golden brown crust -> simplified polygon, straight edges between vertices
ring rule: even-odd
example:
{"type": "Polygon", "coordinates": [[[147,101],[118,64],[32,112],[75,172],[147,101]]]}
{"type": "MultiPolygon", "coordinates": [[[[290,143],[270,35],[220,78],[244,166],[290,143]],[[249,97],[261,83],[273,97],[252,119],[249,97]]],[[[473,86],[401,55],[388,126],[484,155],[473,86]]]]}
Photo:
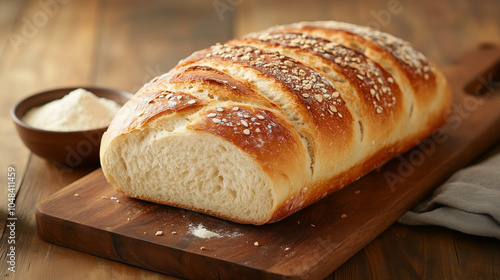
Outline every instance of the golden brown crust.
{"type": "Polygon", "coordinates": [[[263,170],[267,173],[287,177],[287,173],[280,170],[289,168],[282,163],[287,162],[290,166],[302,152],[303,148],[298,136],[295,128],[285,119],[277,114],[265,109],[241,105],[228,107],[218,107],[203,111],[195,122],[188,124],[187,129],[203,131],[211,133],[220,137],[240,148],[262,165],[263,170]]]}
{"type": "Polygon", "coordinates": [[[269,101],[258,93],[253,85],[246,81],[236,79],[225,73],[208,66],[196,65],[195,66],[191,66],[172,73],[165,81],[167,83],[176,83],[197,84],[200,88],[204,88],[203,86],[211,87],[216,87],[219,89],[210,93],[211,98],[228,99],[240,102],[256,102],[266,106],[270,106],[269,101]],[[220,88],[226,88],[223,90],[220,88]]]}
{"type": "Polygon", "coordinates": [[[354,94],[357,98],[351,98],[350,102],[354,103],[358,106],[357,111],[362,114],[361,118],[364,120],[369,119],[372,126],[377,126],[377,133],[384,133],[383,129],[394,130],[393,127],[405,121],[403,108],[408,101],[402,94],[399,87],[390,73],[358,51],[334,43],[325,39],[301,33],[258,33],[228,42],[234,44],[247,44],[257,45],[262,48],[273,49],[286,53],[291,53],[298,57],[306,57],[312,61],[322,61],[321,65],[316,63],[313,67],[328,78],[328,74],[320,69],[327,67],[347,81],[348,86],[335,82],[333,78],[329,80],[338,88],[354,94]]]}
{"type": "Polygon", "coordinates": [[[194,210],[238,222],[258,224],[277,221],[293,213],[352,182],[415,145],[445,122],[451,101],[449,86],[439,69],[409,43],[385,33],[364,27],[335,22],[306,22],[272,28],[199,51],[182,61],[168,73],[156,78],[144,86],[116,117],[103,139],[102,152],[114,141],[119,141],[119,136],[148,127],[155,128],[157,123],[165,120],[159,116],[187,116],[186,130],[212,134],[237,147],[254,160],[265,175],[271,178],[273,192],[278,193],[275,206],[266,219],[256,222],[228,216],[192,205],[181,205],[168,201],[159,201],[152,197],[139,197],[147,200],[194,210]]]}
{"type": "Polygon", "coordinates": [[[151,122],[156,118],[162,115],[183,113],[196,110],[206,105],[207,102],[190,94],[182,92],[164,90],[162,91],[145,91],[137,94],[122,108],[120,113],[115,117],[106,134],[106,139],[110,139],[129,132],[140,129],[151,122]]]}
{"type": "Polygon", "coordinates": [[[220,60],[231,61],[232,64],[238,64],[258,70],[263,74],[273,78],[280,82],[285,88],[282,90],[291,97],[297,107],[296,109],[311,117],[314,124],[330,130],[334,124],[332,122],[343,118],[348,119],[350,115],[346,108],[344,101],[332,84],[320,74],[312,69],[293,59],[282,55],[278,53],[274,53],[248,46],[220,45],[214,46],[216,47],[199,52],[180,63],[176,68],[205,60],[220,60]],[[336,112],[330,110],[331,106],[336,106],[336,112]]]}
{"type": "Polygon", "coordinates": [[[308,22],[277,28],[276,32],[312,32],[316,34],[322,33],[327,37],[335,38],[336,37],[343,37],[347,41],[351,41],[364,48],[371,48],[377,52],[386,53],[386,58],[394,61],[396,65],[399,65],[401,69],[409,79],[412,85],[418,90],[420,86],[431,85],[435,82],[434,68],[430,61],[421,53],[416,50],[412,45],[405,41],[383,32],[371,28],[342,23],[320,22],[306,23],[308,22]],[[424,84],[421,79],[426,81],[424,84]]]}
{"type": "Polygon", "coordinates": [[[350,86],[362,93],[363,97],[360,101],[367,106],[363,109],[369,112],[389,116],[396,106],[396,100],[402,99],[400,89],[394,82],[393,77],[376,63],[369,59],[361,53],[357,51],[321,38],[299,33],[264,33],[257,36],[234,40],[229,43],[241,43],[248,44],[255,40],[261,43],[263,48],[276,47],[290,48],[302,55],[306,55],[304,52],[323,60],[335,72],[342,73],[343,77],[350,81],[350,86]]]}

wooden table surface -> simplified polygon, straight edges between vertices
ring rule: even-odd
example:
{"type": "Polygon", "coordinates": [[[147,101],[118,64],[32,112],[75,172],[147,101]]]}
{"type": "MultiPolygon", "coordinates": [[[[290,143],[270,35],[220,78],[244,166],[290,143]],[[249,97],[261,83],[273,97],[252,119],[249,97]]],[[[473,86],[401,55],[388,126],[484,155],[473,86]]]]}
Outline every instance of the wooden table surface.
{"type": "MultiPolygon", "coordinates": [[[[9,112],[13,105],[22,98],[36,92],[60,87],[89,85],[125,89],[133,93],[144,83],[174,66],[178,60],[201,48],[274,25],[305,20],[336,20],[377,27],[411,42],[442,67],[449,65],[462,54],[483,42],[490,42],[500,45],[500,2],[495,0],[484,1],[394,0],[360,1],[281,1],[261,0],[132,1],[2,0],[0,4],[0,139],[1,151],[0,226],[2,230],[0,264],[0,277],[14,279],[174,279],[169,276],[86,254],[44,242],[37,235],[34,215],[36,204],[53,193],[91,172],[93,168],[61,169],[30,153],[17,136],[9,112]],[[8,271],[7,256],[11,231],[7,226],[7,171],[9,166],[14,167],[16,185],[15,272],[8,271]]],[[[500,279],[500,240],[468,235],[438,227],[412,227],[394,224],[330,275],[328,279],[479,279],[500,279]]],[[[500,150],[500,141],[489,152],[500,150]]]]}

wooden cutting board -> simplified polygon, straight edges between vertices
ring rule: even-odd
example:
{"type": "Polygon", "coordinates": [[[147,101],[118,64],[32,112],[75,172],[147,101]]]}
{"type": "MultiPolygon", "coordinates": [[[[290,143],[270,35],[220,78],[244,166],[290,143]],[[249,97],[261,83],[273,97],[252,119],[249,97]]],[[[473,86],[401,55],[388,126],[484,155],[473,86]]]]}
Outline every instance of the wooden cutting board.
{"type": "Polygon", "coordinates": [[[38,231],[41,238],[49,242],[110,259],[180,277],[195,279],[232,279],[236,278],[263,279],[293,278],[300,279],[319,279],[328,275],[392,224],[405,212],[431,192],[434,187],[489,148],[500,136],[500,48],[489,45],[483,45],[446,70],[455,95],[453,114],[446,125],[416,147],[354,183],[293,215],[277,223],[261,226],[242,225],[193,212],[132,199],[114,191],[106,181],[100,169],[64,188],[38,204],[36,216],[38,231]],[[200,225],[220,235],[208,239],[196,237],[192,231],[200,225]],[[157,231],[162,231],[164,235],[156,235],[157,231]]]}

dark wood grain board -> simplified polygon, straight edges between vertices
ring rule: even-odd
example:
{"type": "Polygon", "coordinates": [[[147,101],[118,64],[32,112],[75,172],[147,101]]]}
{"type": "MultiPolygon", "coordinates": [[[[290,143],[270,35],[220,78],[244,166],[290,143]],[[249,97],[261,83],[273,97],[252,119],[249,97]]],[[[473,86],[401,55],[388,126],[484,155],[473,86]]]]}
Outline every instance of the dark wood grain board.
{"type": "Polygon", "coordinates": [[[500,48],[484,44],[466,56],[445,71],[451,83],[455,98],[453,113],[446,125],[424,141],[403,155],[390,161],[379,170],[365,176],[356,182],[287,218],[276,223],[262,226],[241,225],[193,212],[136,200],[115,192],[107,182],[99,169],[54,194],[38,204],[36,215],[38,231],[41,238],[49,242],[118,261],[180,277],[196,279],[230,279],[234,278],[263,279],[293,278],[302,279],[319,279],[328,275],[392,224],[406,211],[427,195],[442,181],[485,151],[500,137],[500,99],[498,79],[500,71],[500,48]],[[208,239],[198,238],[191,233],[191,228],[201,225],[221,236],[208,239]],[[164,233],[160,236],[154,235],[159,229],[164,233]]]}

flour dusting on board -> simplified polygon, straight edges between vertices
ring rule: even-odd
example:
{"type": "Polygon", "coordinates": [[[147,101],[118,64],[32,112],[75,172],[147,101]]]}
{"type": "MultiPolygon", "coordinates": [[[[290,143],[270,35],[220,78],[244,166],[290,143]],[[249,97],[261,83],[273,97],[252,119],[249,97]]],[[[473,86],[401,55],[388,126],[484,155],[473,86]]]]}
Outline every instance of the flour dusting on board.
{"type": "Polygon", "coordinates": [[[212,231],[208,230],[201,224],[200,224],[196,227],[195,227],[192,225],[190,225],[190,233],[200,238],[204,238],[221,237],[219,234],[212,231]]]}

